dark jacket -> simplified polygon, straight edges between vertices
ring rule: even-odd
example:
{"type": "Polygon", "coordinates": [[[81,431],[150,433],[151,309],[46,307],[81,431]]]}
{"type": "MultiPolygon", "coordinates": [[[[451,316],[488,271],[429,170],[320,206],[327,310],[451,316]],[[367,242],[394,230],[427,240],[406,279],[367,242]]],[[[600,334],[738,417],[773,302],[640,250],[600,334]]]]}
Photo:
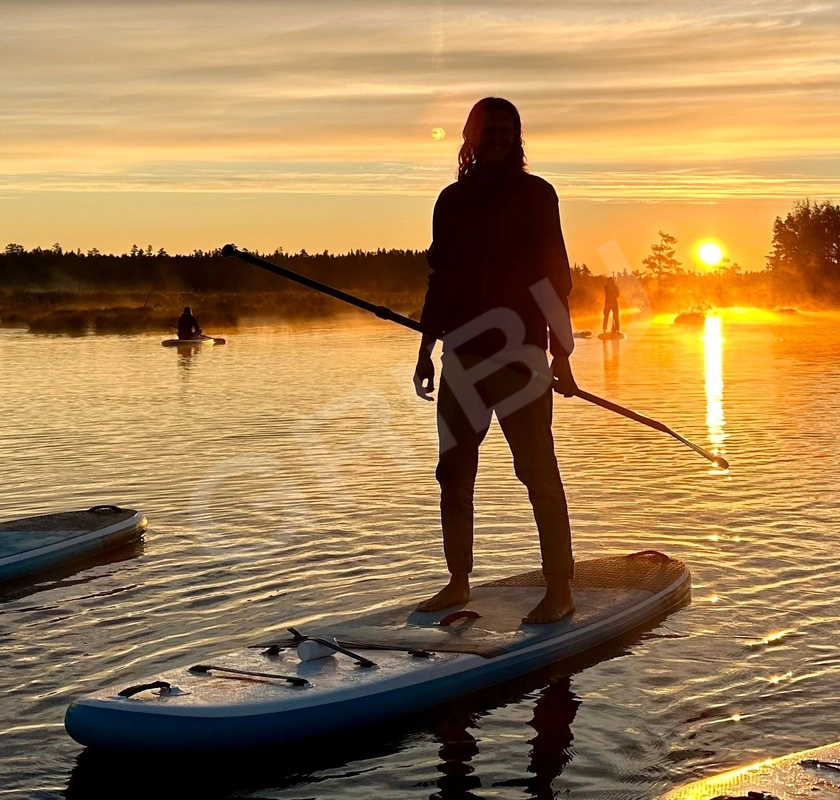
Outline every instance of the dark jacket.
{"type": "Polygon", "coordinates": [[[181,339],[190,339],[195,337],[200,330],[197,320],[193,315],[184,313],[179,319],[177,327],[178,329],[178,337],[181,339]]]}
{"type": "MultiPolygon", "coordinates": [[[[529,289],[546,276],[567,307],[572,284],[570,267],[560,223],[557,194],[547,181],[525,172],[502,173],[486,169],[478,170],[444,189],[437,200],[433,220],[433,240],[427,260],[432,270],[420,321],[424,331],[439,338],[490,309],[508,308],[516,312],[525,324],[525,342],[545,349],[549,340],[546,319],[529,289]]],[[[498,351],[504,343],[504,336],[498,331],[485,334],[459,349],[483,355],[498,351]]],[[[552,355],[567,354],[553,333],[550,339],[552,355]]]]}

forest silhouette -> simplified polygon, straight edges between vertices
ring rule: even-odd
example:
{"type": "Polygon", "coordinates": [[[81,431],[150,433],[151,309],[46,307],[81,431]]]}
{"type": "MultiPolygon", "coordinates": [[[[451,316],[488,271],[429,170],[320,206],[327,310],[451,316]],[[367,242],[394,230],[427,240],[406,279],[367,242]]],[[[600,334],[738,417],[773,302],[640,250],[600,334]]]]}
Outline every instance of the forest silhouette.
{"type": "MultiPolygon", "coordinates": [[[[121,255],[65,250],[59,244],[30,250],[11,242],[0,254],[0,321],[6,325],[28,325],[32,330],[121,332],[164,329],[186,298],[199,308],[204,323],[231,327],[251,320],[263,321],[328,315],[347,312],[340,303],[280,280],[252,266],[223,258],[220,249],[173,256],[160,249],[135,247],[121,255]]],[[[840,207],[829,202],[796,201],[786,217],[774,220],[770,251],[762,270],[746,270],[726,259],[713,268],[686,269],[675,257],[676,238],[663,231],[637,269],[614,273],[621,293],[622,308],[650,310],[655,313],[678,313],[725,306],[829,308],[840,306],[840,207]]],[[[343,253],[286,253],[280,247],[272,253],[256,253],[278,265],[414,316],[422,304],[429,272],[425,251],[386,249],[343,253]]],[[[585,263],[572,266],[574,286],[570,299],[573,315],[597,314],[603,306],[605,275],[593,273],[585,263]]]]}

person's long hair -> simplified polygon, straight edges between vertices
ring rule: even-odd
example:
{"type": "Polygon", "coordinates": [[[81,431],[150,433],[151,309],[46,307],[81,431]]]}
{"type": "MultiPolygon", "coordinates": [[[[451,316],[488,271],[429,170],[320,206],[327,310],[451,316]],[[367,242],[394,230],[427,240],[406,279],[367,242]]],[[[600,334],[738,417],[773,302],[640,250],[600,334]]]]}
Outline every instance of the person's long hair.
{"type": "Polygon", "coordinates": [[[505,99],[496,97],[487,97],[480,100],[474,105],[469,114],[463,130],[463,142],[458,155],[458,180],[474,172],[477,166],[477,147],[483,122],[487,114],[494,111],[510,114],[514,124],[514,143],[508,156],[503,163],[512,170],[525,170],[527,165],[522,134],[521,118],[517,109],[511,102],[505,99]]]}

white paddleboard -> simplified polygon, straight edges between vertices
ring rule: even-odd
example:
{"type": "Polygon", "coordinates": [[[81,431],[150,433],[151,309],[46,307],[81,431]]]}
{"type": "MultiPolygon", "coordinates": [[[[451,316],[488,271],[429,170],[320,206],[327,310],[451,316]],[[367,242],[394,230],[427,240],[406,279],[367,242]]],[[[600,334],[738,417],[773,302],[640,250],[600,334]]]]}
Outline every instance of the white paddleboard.
{"type": "Polygon", "coordinates": [[[209,749],[262,746],[290,742],[381,721],[420,710],[581,654],[657,621],[690,600],[690,575],[684,563],[651,551],[639,554],[577,562],[573,590],[576,610],[573,616],[551,625],[523,625],[521,619],[541,597],[545,587],[539,571],[476,587],[467,608],[423,614],[414,610],[417,602],[354,619],[320,622],[300,632],[315,639],[296,640],[287,630],[261,639],[254,647],[219,656],[198,655],[192,662],[94,692],[75,701],[66,712],[65,727],[73,738],[84,745],[130,749],[209,749]],[[323,644],[332,636],[349,654],[323,644]]]}
{"type": "Polygon", "coordinates": [[[104,552],[138,538],[148,526],[144,514],[131,509],[124,509],[114,506],[96,506],[89,510],[59,513],[18,519],[0,523],[0,583],[34,574],[104,552]]]}
{"type": "Polygon", "coordinates": [[[840,742],[775,758],[771,758],[721,774],[683,785],[663,796],[660,800],[710,800],[723,797],[759,800],[840,800],[840,742]]]}
{"type": "Polygon", "coordinates": [[[202,336],[197,338],[189,339],[182,339],[176,338],[163,340],[161,343],[163,347],[185,346],[208,345],[224,345],[226,342],[225,338],[217,337],[202,336]]]}

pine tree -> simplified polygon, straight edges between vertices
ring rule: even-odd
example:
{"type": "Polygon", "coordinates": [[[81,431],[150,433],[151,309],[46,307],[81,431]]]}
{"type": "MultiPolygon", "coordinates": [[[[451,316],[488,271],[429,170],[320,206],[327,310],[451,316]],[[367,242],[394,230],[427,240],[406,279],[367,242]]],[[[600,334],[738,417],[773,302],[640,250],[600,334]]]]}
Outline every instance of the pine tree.
{"type": "Polygon", "coordinates": [[[675,257],[675,252],[673,245],[677,242],[676,238],[662,231],[659,231],[660,243],[651,245],[651,254],[641,261],[645,267],[657,278],[657,292],[661,291],[664,278],[676,274],[681,264],[675,257]]]}
{"type": "Polygon", "coordinates": [[[807,200],[796,201],[784,220],[776,216],[773,228],[772,252],[767,256],[767,268],[774,276],[774,282],[779,289],[789,289],[801,284],[812,297],[828,293],[835,294],[840,292],[840,205],[835,205],[828,201],[818,203],[807,200]]]}

